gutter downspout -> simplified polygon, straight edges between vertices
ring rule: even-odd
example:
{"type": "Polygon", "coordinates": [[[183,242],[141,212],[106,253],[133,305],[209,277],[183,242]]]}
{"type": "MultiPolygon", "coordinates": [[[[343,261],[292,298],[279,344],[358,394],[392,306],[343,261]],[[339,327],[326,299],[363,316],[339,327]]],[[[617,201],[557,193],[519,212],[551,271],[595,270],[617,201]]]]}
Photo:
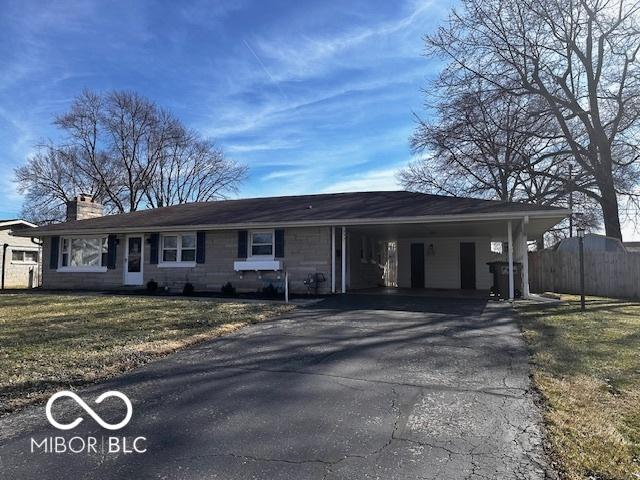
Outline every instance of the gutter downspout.
{"type": "Polygon", "coordinates": [[[2,262],[1,283],[1,290],[4,290],[5,284],[5,277],[6,257],[7,250],[9,246],[9,244],[4,242],[3,247],[2,262]]]}

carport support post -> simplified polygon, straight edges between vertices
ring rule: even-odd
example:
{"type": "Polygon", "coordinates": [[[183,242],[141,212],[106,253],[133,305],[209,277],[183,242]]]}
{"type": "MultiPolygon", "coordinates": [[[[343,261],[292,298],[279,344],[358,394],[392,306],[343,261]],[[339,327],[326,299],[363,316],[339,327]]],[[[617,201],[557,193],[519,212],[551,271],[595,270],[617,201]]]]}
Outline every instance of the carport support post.
{"type": "Polygon", "coordinates": [[[529,283],[529,276],[528,253],[527,232],[527,228],[529,221],[529,217],[525,216],[522,223],[521,233],[522,241],[522,267],[522,298],[528,299],[530,294],[529,283]]]}
{"type": "Polygon", "coordinates": [[[508,273],[509,295],[509,300],[512,301],[514,300],[514,286],[513,263],[513,235],[512,222],[508,220],[508,273]]]}
{"type": "Polygon", "coordinates": [[[335,226],[332,226],[331,229],[331,293],[336,293],[336,255],[335,234],[336,234],[335,230],[335,226]]]}
{"type": "Polygon", "coordinates": [[[347,244],[346,227],[342,226],[341,229],[341,236],[342,234],[341,241],[341,292],[346,294],[346,273],[347,251],[346,253],[347,248],[347,244]]]}

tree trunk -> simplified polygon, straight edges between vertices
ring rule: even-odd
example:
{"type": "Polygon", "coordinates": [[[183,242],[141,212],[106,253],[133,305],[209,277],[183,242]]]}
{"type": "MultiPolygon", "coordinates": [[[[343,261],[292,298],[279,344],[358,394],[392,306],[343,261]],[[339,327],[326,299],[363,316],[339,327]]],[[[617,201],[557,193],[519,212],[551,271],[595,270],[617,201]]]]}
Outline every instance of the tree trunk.
{"type": "Polygon", "coordinates": [[[597,140],[599,160],[596,164],[595,177],[600,193],[600,204],[602,210],[606,236],[617,238],[622,241],[619,213],[617,193],[612,171],[613,167],[612,152],[609,144],[609,140],[604,131],[597,130],[593,134],[597,140]]]}
{"type": "Polygon", "coordinates": [[[604,188],[600,185],[601,196],[600,203],[603,215],[605,230],[607,236],[617,238],[622,241],[621,227],[620,225],[618,205],[617,197],[613,186],[613,182],[612,180],[610,188],[604,188]]]}
{"type": "Polygon", "coordinates": [[[605,167],[596,172],[596,180],[600,194],[600,198],[599,202],[601,206],[606,236],[613,237],[622,240],[620,221],[619,216],[618,201],[611,169],[605,167]]]}

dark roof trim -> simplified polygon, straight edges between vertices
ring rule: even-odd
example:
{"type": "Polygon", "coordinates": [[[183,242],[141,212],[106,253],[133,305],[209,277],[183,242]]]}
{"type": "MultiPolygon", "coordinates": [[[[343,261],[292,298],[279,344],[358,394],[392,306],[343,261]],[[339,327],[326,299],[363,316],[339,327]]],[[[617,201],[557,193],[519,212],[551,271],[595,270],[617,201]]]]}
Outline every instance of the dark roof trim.
{"type": "Polygon", "coordinates": [[[15,233],[19,236],[41,236],[67,235],[71,234],[86,235],[108,233],[141,233],[158,231],[159,232],[174,232],[204,230],[232,230],[254,228],[294,227],[334,226],[383,225],[461,222],[486,221],[498,221],[521,220],[526,217],[535,218],[545,218],[561,220],[572,212],[568,209],[555,209],[553,210],[508,212],[440,215],[433,215],[418,217],[372,218],[352,219],[336,219],[309,221],[275,222],[261,222],[230,224],[205,224],[166,226],[118,227],[107,227],[91,229],[73,229],[71,224],[69,229],[58,229],[50,231],[33,232],[22,235],[15,233]]]}
{"type": "Polygon", "coordinates": [[[205,202],[197,202],[49,225],[34,229],[32,233],[37,236],[60,234],[139,232],[193,230],[217,230],[260,227],[383,224],[406,223],[423,223],[441,221],[460,221],[486,219],[520,219],[527,215],[532,217],[547,216],[560,219],[567,215],[568,211],[554,207],[480,199],[444,196],[402,191],[382,191],[258,198],[205,202]]]}

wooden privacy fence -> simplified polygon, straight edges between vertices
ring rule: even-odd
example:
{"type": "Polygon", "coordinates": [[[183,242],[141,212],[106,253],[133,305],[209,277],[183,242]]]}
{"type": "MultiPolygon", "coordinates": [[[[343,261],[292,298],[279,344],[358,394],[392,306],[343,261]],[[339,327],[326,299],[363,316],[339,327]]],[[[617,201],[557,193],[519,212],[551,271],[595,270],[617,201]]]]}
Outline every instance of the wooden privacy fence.
{"type": "MultiPolygon", "coordinates": [[[[585,294],[603,296],[627,298],[640,298],[640,252],[627,253],[613,252],[590,252],[584,251],[585,277],[585,294]]],[[[539,251],[529,253],[529,268],[530,290],[538,293],[548,291],[562,293],[580,293],[579,256],[578,252],[539,251]]]]}

